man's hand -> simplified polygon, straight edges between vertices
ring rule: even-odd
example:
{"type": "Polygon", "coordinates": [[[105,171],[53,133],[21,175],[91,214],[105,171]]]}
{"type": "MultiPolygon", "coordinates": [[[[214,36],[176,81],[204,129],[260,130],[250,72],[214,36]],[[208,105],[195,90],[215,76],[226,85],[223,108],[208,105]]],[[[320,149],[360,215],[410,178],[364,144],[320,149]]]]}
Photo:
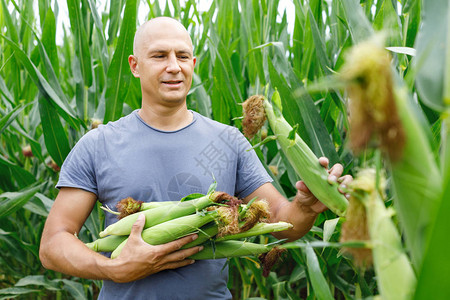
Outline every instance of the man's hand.
{"type": "Polygon", "coordinates": [[[180,250],[180,248],[196,239],[199,235],[193,234],[165,244],[154,246],[147,243],[141,237],[145,222],[145,216],[141,214],[137,220],[133,225],[130,235],[127,242],[119,256],[111,261],[113,270],[109,273],[114,275],[110,278],[116,282],[127,282],[137,280],[166,269],[173,269],[185,266],[194,263],[194,260],[186,258],[204,249],[200,246],[180,250]]]}
{"type": "MultiPolygon", "coordinates": [[[[299,181],[295,184],[298,191],[296,198],[297,204],[303,209],[305,213],[318,214],[322,212],[327,210],[328,208],[313,195],[303,181],[299,181]]],[[[332,168],[328,170],[329,175],[328,180],[330,184],[337,183],[339,184],[338,190],[347,197],[346,190],[347,185],[353,180],[352,176],[348,175],[341,176],[343,171],[343,166],[340,164],[335,164],[332,168]]],[[[329,160],[325,157],[319,158],[319,162],[324,168],[328,169],[329,164],[329,160]]]]}

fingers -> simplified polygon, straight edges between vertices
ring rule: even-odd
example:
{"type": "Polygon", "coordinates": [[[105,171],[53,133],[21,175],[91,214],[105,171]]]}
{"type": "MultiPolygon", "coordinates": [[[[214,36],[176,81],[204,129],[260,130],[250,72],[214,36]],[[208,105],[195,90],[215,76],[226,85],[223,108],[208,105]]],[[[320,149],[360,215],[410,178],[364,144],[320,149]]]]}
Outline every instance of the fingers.
{"type": "Polygon", "coordinates": [[[305,193],[310,193],[310,190],[309,189],[303,181],[299,181],[297,182],[296,183],[296,187],[298,191],[305,193]]]}
{"type": "Polygon", "coordinates": [[[173,241],[165,244],[159,245],[161,249],[160,250],[164,252],[162,253],[168,254],[178,250],[185,245],[193,241],[198,238],[198,234],[193,234],[186,236],[173,241]]]}
{"type": "Polygon", "coordinates": [[[162,266],[162,269],[174,269],[189,265],[194,263],[195,261],[190,259],[186,259],[181,261],[171,262],[167,263],[162,266]]]}
{"type": "Polygon", "coordinates": [[[144,214],[140,214],[135,222],[132,226],[129,239],[142,239],[141,235],[142,233],[142,231],[145,225],[145,216],[144,214]]]}
{"type": "Polygon", "coordinates": [[[187,258],[203,250],[203,246],[195,246],[197,247],[193,247],[173,252],[169,254],[165,257],[164,262],[168,263],[177,262],[190,261],[190,263],[194,263],[194,260],[187,258]]]}
{"type": "Polygon", "coordinates": [[[353,178],[351,175],[345,175],[341,177],[336,181],[340,184],[339,185],[338,189],[340,193],[344,194],[347,199],[348,197],[349,199],[350,195],[347,188],[349,183],[352,182],[353,178]]]}
{"type": "Polygon", "coordinates": [[[328,171],[329,173],[328,181],[331,183],[335,183],[338,182],[338,178],[342,175],[343,171],[343,166],[340,164],[334,164],[331,169],[328,171]]]}
{"type": "Polygon", "coordinates": [[[327,169],[328,169],[329,163],[329,162],[328,158],[324,157],[321,157],[317,160],[319,160],[320,165],[327,169]]]}

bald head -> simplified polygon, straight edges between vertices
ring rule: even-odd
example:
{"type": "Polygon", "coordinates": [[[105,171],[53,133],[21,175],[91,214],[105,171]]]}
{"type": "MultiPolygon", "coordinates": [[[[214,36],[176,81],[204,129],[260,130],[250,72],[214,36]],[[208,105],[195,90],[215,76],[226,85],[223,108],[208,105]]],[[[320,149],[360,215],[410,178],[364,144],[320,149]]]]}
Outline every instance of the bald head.
{"type": "Polygon", "coordinates": [[[189,46],[191,51],[193,51],[193,46],[192,41],[189,34],[184,26],[178,21],[172,18],[168,17],[157,17],[147,21],[138,28],[135,34],[133,46],[133,54],[136,56],[142,55],[142,51],[146,44],[151,43],[154,38],[158,37],[162,34],[169,36],[175,35],[179,38],[183,39],[189,46]]]}

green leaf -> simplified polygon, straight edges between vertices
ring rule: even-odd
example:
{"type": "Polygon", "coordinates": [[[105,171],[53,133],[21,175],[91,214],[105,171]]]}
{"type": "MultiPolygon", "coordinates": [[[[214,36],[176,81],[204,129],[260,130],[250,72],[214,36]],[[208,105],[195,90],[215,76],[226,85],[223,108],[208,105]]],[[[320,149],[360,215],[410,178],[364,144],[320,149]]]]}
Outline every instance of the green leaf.
{"type": "Polygon", "coordinates": [[[423,7],[422,11],[423,17],[423,21],[417,37],[415,47],[417,50],[417,58],[418,70],[416,80],[416,84],[417,90],[423,102],[431,108],[441,111],[444,109],[444,102],[450,106],[450,84],[444,80],[448,81],[450,77],[449,63],[450,57],[450,37],[449,30],[450,24],[449,20],[450,10],[450,3],[446,0],[436,0],[434,1],[423,1],[423,7]],[[446,98],[444,101],[444,93],[446,98]]]}
{"type": "Polygon", "coordinates": [[[86,300],[88,299],[85,292],[84,291],[83,285],[81,283],[66,279],[65,279],[60,280],[64,283],[63,289],[67,291],[74,299],[79,300],[86,300]]]}
{"type": "Polygon", "coordinates": [[[121,13],[123,8],[124,0],[111,0],[110,3],[109,17],[108,38],[108,44],[111,46],[116,39],[120,21],[121,13]]]}
{"type": "Polygon", "coordinates": [[[323,241],[326,242],[330,241],[331,238],[336,229],[336,227],[340,219],[341,218],[333,218],[335,219],[327,220],[326,220],[324,224],[323,235],[323,241]]]}
{"type": "Polygon", "coordinates": [[[295,141],[295,137],[297,130],[299,126],[300,125],[296,124],[291,128],[293,129],[289,132],[288,137],[288,139],[292,141],[295,141]]]}
{"type": "Polygon", "coordinates": [[[0,201],[0,219],[5,217],[15,212],[19,209],[33,197],[38,190],[42,187],[42,184],[41,185],[29,187],[18,192],[7,192],[0,194],[0,199],[4,199],[0,201]]]}
{"type": "Polygon", "coordinates": [[[42,43],[49,58],[53,67],[54,72],[56,76],[59,76],[59,63],[57,47],[56,42],[56,20],[53,11],[49,7],[45,18],[45,22],[43,26],[42,39],[42,43]]]}
{"type": "Polygon", "coordinates": [[[404,54],[412,56],[416,56],[416,49],[408,47],[386,47],[386,49],[394,53],[404,54]]]}
{"type": "Polygon", "coordinates": [[[109,121],[114,121],[121,117],[125,96],[126,96],[132,75],[128,63],[128,57],[133,51],[133,42],[136,29],[136,0],[127,0],[125,8],[124,17],[120,30],[120,34],[116,48],[109,68],[107,74],[107,83],[105,99],[106,99],[106,103],[104,121],[105,125],[109,121]]]}
{"type": "Polygon", "coordinates": [[[0,34],[0,35],[12,48],[15,52],[16,58],[21,62],[28,72],[31,78],[42,93],[48,95],[63,118],[73,126],[71,127],[77,128],[80,122],[76,118],[72,109],[68,104],[61,99],[43,76],[36,67],[31,61],[25,52],[21,50],[19,46],[4,35],[0,34]]]}
{"type": "Polygon", "coordinates": [[[339,0],[344,9],[346,17],[346,21],[351,34],[353,40],[355,44],[363,41],[367,39],[373,35],[374,31],[371,24],[364,13],[359,1],[351,0],[339,0]]]}
{"type": "Polygon", "coordinates": [[[422,266],[419,272],[417,286],[414,300],[429,299],[443,300],[450,298],[450,287],[446,279],[450,277],[450,261],[448,258],[448,250],[450,247],[449,230],[450,226],[450,176],[446,180],[444,193],[442,194],[440,207],[437,214],[435,223],[432,229],[429,243],[425,253],[422,266]]]}
{"type": "Polygon", "coordinates": [[[42,275],[30,275],[19,279],[19,280],[15,285],[15,287],[24,287],[30,285],[41,286],[48,290],[52,290],[55,291],[60,290],[57,283],[52,282],[48,280],[42,275]]]}
{"type": "Polygon", "coordinates": [[[3,132],[8,126],[10,124],[15,120],[20,113],[26,106],[17,106],[11,111],[7,114],[3,116],[0,120],[0,136],[3,132]]]}
{"type": "Polygon", "coordinates": [[[27,294],[40,292],[38,291],[40,290],[28,288],[22,288],[10,287],[8,288],[0,289],[0,300],[7,299],[7,300],[15,298],[21,295],[25,295],[27,294]]]}
{"type": "Polygon", "coordinates": [[[307,268],[310,282],[314,291],[315,296],[320,300],[330,300],[334,299],[331,293],[330,288],[328,285],[320,267],[319,262],[315,253],[312,247],[309,244],[305,249],[307,261],[307,268]]]}
{"type": "Polygon", "coordinates": [[[5,22],[8,29],[7,31],[9,36],[11,39],[13,41],[17,43],[19,42],[19,39],[17,31],[10,14],[9,13],[8,6],[5,1],[6,0],[1,0],[2,4],[2,10],[5,22]]]}
{"type": "Polygon", "coordinates": [[[68,138],[60,119],[54,108],[49,104],[49,100],[45,97],[41,96],[39,100],[39,109],[43,131],[44,131],[44,138],[45,144],[49,153],[57,165],[61,167],[66,157],[69,153],[71,148],[70,147],[68,138]]]}
{"type": "MultiPolygon", "coordinates": [[[[2,156],[0,156],[0,169],[4,169],[0,173],[0,174],[5,176],[7,178],[2,178],[2,180],[9,181],[11,185],[14,185],[14,182],[17,182],[18,188],[23,188],[32,184],[36,182],[35,177],[29,172],[16,164],[13,163],[6,159],[2,156]]],[[[10,190],[14,187],[10,186],[10,190]]]]}
{"type": "Polygon", "coordinates": [[[92,86],[92,73],[91,56],[89,48],[89,41],[85,29],[84,21],[81,14],[82,13],[80,7],[81,2],[74,0],[67,0],[67,5],[68,9],[71,28],[73,32],[75,41],[74,42],[74,46],[76,54],[80,64],[80,68],[85,86],[92,86]]]}

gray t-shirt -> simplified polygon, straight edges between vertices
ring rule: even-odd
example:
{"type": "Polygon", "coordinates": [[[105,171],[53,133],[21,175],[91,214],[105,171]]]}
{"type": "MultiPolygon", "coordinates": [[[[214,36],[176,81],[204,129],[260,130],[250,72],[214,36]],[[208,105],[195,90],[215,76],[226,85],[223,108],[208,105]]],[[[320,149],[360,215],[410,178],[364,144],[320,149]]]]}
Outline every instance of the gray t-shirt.
{"type": "MultiPolygon", "coordinates": [[[[142,120],[136,110],[127,116],[90,131],[80,139],[67,157],[62,167],[57,187],[75,187],[95,193],[101,203],[113,208],[120,199],[128,197],[144,201],[159,201],[178,200],[191,193],[207,193],[209,186],[217,180],[217,191],[223,191],[241,198],[246,197],[264,183],[272,181],[253,150],[249,151],[251,145],[236,128],[216,122],[193,112],[193,121],[188,126],[176,131],[162,131],[151,127],[142,120]]],[[[98,299],[196,299],[231,299],[231,294],[227,288],[228,270],[224,265],[226,260],[205,260],[181,268],[159,272],[141,280],[128,283],[116,283],[105,280],[98,299]]],[[[105,227],[118,220],[114,215],[106,213],[105,227]]]]}

